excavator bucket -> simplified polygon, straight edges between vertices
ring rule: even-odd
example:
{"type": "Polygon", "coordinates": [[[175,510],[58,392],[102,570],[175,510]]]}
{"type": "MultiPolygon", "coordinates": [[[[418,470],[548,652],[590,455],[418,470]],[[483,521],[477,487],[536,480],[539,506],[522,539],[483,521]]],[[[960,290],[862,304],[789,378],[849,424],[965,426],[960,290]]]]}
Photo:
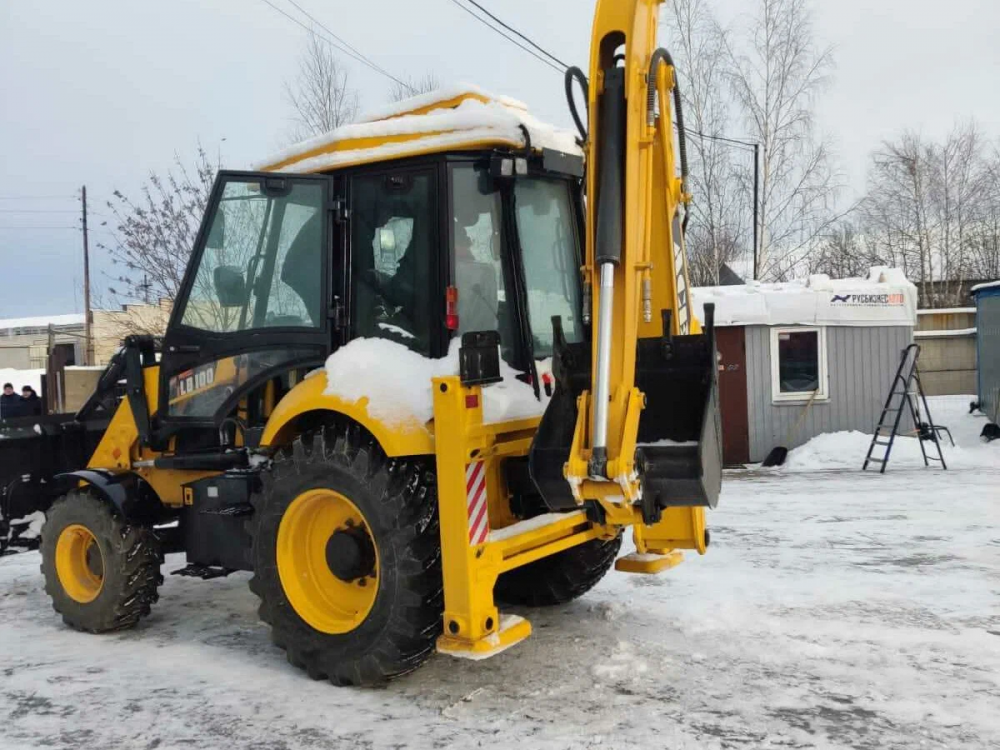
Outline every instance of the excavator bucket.
{"type": "MultiPolygon", "coordinates": [[[[722,459],[718,396],[717,360],[712,305],[705,305],[705,326],[700,334],[639,339],[637,348],[636,385],[645,397],[645,407],[640,418],[635,463],[642,482],[644,507],[653,513],[668,507],[716,506],[720,492],[722,459]]],[[[553,371],[556,381],[555,392],[536,433],[529,457],[529,473],[550,510],[570,510],[578,507],[563,471],[570,454],[579,395],[589,388],[591,366],[589,343],[565,345],[558,320],[553,320],[556,341],[553,371]]],[[[671,330],[667,320],[663,329],[671,330]]]]}
{"type": "Polygon", "coordinates": [[[639,339],[637,353],[636,385],[646,397],[646,404],[640,418],[636,454],[636,466],[642,480],[643,504],[658,509],[680,506],[701,506],[716,507],[721,486],[721,433],[718,404],[717,360],[711,305],[706,308],[706,324],[703,333],[662,339],[639,339]]]}

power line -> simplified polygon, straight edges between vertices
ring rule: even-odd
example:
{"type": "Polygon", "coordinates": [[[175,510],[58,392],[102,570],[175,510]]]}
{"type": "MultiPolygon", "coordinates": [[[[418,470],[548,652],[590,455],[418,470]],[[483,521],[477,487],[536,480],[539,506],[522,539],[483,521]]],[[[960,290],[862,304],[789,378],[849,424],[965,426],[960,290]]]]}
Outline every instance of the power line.
{"type": "Polygon", "coordinates": [[[563,74],[564,70],[519,42],[491,24],[483,18],[475,13],[467,7],[456,0],[451,0],[452,3],[464,11],[491,30],[503,37],[557,72],[563,74]]]}
{"type": "Polygon", "coordinates": [[[80,231],[82,231],[82,227],[76,226],[39,225],[31,226],[6,226],[0,225],[0,230],[9,229],[25,230],[46,229],[70,229],[80,231]]]}
{"type": "Polygon", "coordinates": [[[73,213],[77,213],[77,210],[65,209],[0,209],[0,213],[73,213]]]}
{"type": "Polygon", "coordinates": [[[313,16],[303,8],[294,0],[288,0],[288,2],[308,18],[319,26],[324,30],[332,37],[353,52],[373,69],[390,78],[405,87],[413,91],[412,87],[397,78],[380,66],[378,65],[341,37],[332,32],[327,26],[313,16]]]}
{"type": "MultiPolygon", "coordinates": [[[[503,21],[475,0],[465,0],[471,5],[475,7],[501,26],[515,34],[556,63],[562,66],[561,72],[570,66],[545,49],[521,32],[503,21]]],[[[756,144],[738,139],[722,136],[708,134],[686,127],[685,132],[690,135],[715,141],[722,142],[753,149],[756,144]]],[[[455,0],[450,0],[485,25],[519,46],[523,50],[528,52],[538,58],[534,53],[504,34],[455,0]]]]}
{"type": "Polygon", "coordinates": [[[722,142],[753,149],[757,144],[728,137],[709,134],[690,128],[685,127],[685,132],[689,135],[710,140],[722,142]]]}
{"type": "Polygon", "coordinates": [[[358,53],[353,52],[349,49],[310,28],[300,20],[278,7],[268,0],[260,0],[264,3],[308,32],[313,33],[328,44],[344,54],[380,74],[405,87],[410,88],[407,84],[368,60],[363,56],[358,53]]]}
{"type": "Polygon", "coordinates": [[[474,0],[467,0],[470,4],[474,6],[484,13],[501,26],[519,37],[562,67],[563,70],[568,69],[570,66],[543,48],[524,34],[503,21],[480,4],[474,0]]]}

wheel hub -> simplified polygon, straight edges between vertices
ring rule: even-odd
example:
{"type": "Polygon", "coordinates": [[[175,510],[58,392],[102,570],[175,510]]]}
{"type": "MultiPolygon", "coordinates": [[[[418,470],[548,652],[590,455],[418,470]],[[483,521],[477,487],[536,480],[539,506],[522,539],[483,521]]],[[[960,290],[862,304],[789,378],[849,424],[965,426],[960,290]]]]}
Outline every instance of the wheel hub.
{"type": "Polygon", "coordinates": [[[341,581],[349,582],[372,575],[375,569],[376,559],[374,546],[368,533],[363,527],[346,527],[336,531],[328,540],[325,553],[327,565],[332,573],[341,581]]]}
{"type": "Polygon", "coordinates": [[[349,498],[333,489],[317,488],[303,492],[286,507],[278,528],[276,550],[277,571],[284,593],[296,614],[317,631],[328,634],[343,634],[355,630],[366,620],[376,601],[380,588],[379,553],[375,537],[363,513],[349,498]]]}
{"type": "Polygon", "coordinates": [[[63,589],[70,598],[79,603],[86,604],[97,598],[103,588],[104,570],[104,560],[98,541],[91,530],[80,524],[71,524],[61,531],[56,542],[55,557],[56,572],[63,589]]]}
{"type": "Polygon", "coordinates": [[[104,570],[103,559],[99,547],[96,542],[91,542],[87,547],[85,555],[86,566],[89,572],[96,578],[103,578],[104,570]]]}

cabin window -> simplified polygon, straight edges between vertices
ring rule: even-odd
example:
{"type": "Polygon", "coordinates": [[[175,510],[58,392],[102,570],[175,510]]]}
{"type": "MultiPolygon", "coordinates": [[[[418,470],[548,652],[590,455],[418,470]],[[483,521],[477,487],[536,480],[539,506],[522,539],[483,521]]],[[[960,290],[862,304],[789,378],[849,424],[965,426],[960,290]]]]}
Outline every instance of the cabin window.
{"type": "Polygon", "coordinates": [[[425,355],[430,353],[433,324],[431,316],[443,307],[434,295],[436,274],[434,252],[437,247],[438,221],[434,209],[434,176],[431,171],[399,170],[355,176],[352,183],[353,203],[351,224],[352,240],[352,280],[354,284],[353,321],[355,337],[386,338],[425,355]]]}
{"type": "Polygon", "coordinates": [[[828,373],[825,328],[790,327],[792,328],[771,328],[770,356],[771,363],[772,397],[775,402],[796,402],[807,401],[815,395],[816,400],[828,400],[828,373]]]}

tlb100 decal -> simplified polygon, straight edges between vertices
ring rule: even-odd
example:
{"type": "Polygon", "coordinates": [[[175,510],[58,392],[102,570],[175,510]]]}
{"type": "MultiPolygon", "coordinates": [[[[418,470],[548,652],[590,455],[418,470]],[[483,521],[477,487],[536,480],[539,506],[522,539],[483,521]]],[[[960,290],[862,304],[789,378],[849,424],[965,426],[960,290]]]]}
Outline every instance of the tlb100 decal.
{"type": "Polygon", "coordinates": [[[169,391],[171,400],[182,398],[212,385],[215,380],[215,363],[205,365],[180,373],[171,379],[169,391]]]}

